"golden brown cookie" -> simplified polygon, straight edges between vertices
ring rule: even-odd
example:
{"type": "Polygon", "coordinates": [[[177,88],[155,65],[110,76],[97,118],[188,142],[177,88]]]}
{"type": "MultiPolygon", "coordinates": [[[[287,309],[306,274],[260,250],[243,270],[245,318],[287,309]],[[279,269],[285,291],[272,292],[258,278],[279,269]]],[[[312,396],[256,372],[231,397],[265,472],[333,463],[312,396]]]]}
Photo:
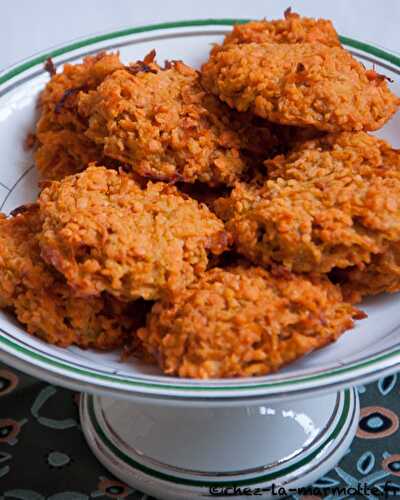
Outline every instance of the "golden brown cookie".
{"type": "Polygon", "coordinates": [[[111,349],[123,344],[144,319],[143,304],[127,304],[105,295],[83,299],[75,297],[60,274],[45,263],[41,258],[37,235],[42,230],[38,207],[34,205],[23,208],[15,216],[7,218],[1,213],[0,222],[0,307],[12,309],[20,322],[26,325],[28,332],[52,344],[64,347],[74,344],[84,348],[90,347],[103,350],[111,349]]]}
{"type": "Polygon", "coordinates": [[[96,296],[105,291],[120,299],[129,301],[140,297],[151,300],[185,286],[207,268],[207,252],[218,254],[228,248],[229,238],[221,221],[203,205],[181,193],[175,187],[162,183],[148,183],[144,189],[125,174],[93,165],[81,173],[53,183],[41,193],[39,200],[43,229],[40,238],[43,258],[65,276],[69,285],[80,295],[96,296]]]}
{"type": "Polygon", "coordinates": [[[397,111],[400,99],[390,91],[385,78],[371,70],[367,70],[346,51],[340,47],[329,47],[320,43],[279,44],[275,43],[251,43],[241,45],[227,45],[211,55],[209,61],[202,66],[203,82],[206,88],[238,111],[250,111],[259,116],[276,123],[304,127],[311,126],[321,130],[333,132],[342,131],[377,130],[397,111]]]}
{"type": "Polygon", "coordinates": [[[287,8],[284,14],[284,19],[252,21],[242,24],[238,24],[234,26],[232,31],[225,38],[223,42],[223,46],[232,45],[237,45],[249,43],[264,43],[268,42],[279,43],[312,43],[317,42],[329,46],[339,46],[340,42],[337,33],[330,20],[303,17],[287,8]]]}
{"type": "Polygon", "coordinates": [[[146,64],[146,71],[141,64],[112,73],[96,90],[79,96],[79,111],[90,123],[85,136],[103,149],[104,155],[127,165],[129,169],[141,176],[163,181],[203,182],[214,186],[220,184],[231,184],[240,177],[246,166],[245,161],[240,152],[242,141],[240,134],[231,126],[225,115],[225,105],[202,89],[198,72],[179,61],[170,63],[164,69],[153,62],[146,64]]]}
{"type": "Polygon", "coordinates": [[[83,134],[87,128],[87,120],[77,111],[78,96],[96,88],[108,74],[123,66],[117,54],[100,53],[95,56],[88,56],[79,64],[65,64],[61,72],[55,72],[55,68],[51,66],[51,78],[42,92],[39,99],[39,117],[36,128],[37,148],[35,152],[35,162],[42,179],[60,179],[67,175],[79,172],[91,161],[99,161],[104,163],[102,148],[97,145],[83,134]]]}
{"type": "Polygon", "coordinates": [[[289,269],[299,272],[315,272],[326,273],[336,267],[363,266],[368,263],[372,255],[384,252],[388,243],[400,240],[400,151],[391,148],[389,144],[363,132],[334,134],[302,144],[286,156],[281,155],[265,163],[271,178],[260,187],[238,183],[229,197],[218,200],[214,203],[217,214],[225,220],[227,229],[232,233],[237,250],[255,263],[267,265],[273,262],[281,263],[289,269]]]}
{"type": "Polygon", "coordinates": [[[157,359],[165,374],[196,378],[214,378],[262,375],[272,372],[306,354],[335,340],[346,330],[353,327],[353,318],[365,316],[343,300],[340,290],[323,277],[295,275],[281,268],[276,268],[271,271],[259,268],[238,266],[226,270],[215,268],[207,272],[197,281],[171,299],[156,303],[148,317],[146,327],[137,331],[145,349],[157,359]]]}

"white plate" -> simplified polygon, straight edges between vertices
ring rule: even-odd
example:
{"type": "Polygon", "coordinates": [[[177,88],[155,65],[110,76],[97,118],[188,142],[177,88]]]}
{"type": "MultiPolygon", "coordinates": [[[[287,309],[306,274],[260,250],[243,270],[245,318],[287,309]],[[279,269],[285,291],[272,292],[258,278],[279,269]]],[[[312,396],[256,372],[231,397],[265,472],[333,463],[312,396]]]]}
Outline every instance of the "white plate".
{"type": "MultiPolygon", "coordinates": [[[[206,398],[213,402],[223,401],[235,403],[244,399],[292,397],[348,385],[396,370],[400,361],[400,295],[384,295],[367,301],[361,306],[368,314],[368,319],[358,322],[354,330],[348,332],[336,343],[310,355],[273,375],[248,379],[225,379],[209,381],[189,380],[163,376],[157,369],[133,362],[120,363],[118,352],[103,354],[76,348],[62,349],[49,345],[29,335],[9,316],[4,313],[0,314],[0,356],[4,361],[30,373],[58,384],[90,392],[100,392],[127,398],[147,397],[173,401],[200,402],[206,398]]],[[[119,50],[125,62],[142,58],[150,49],[156,48],[158,60],[179,59],[197,67],[206,59],[212,43],[219,42],[235,20],[220,20],[188,21],[126,29],[79,40],[24,61],[0,73],[0,156],[2,160],[0,167],[0,203],[3,211],[8,212],[14,208],[35,198],[37,179],[31,156],[23,150],[22,144],[27,132],[32,129],[35,116],[35,105],[38,94],[49,78],[43,67],[43,61],[50,55],[58,67],[66,62],[79,62],[83,56],[103,50],[119,50]]],[[[388,51],[347,38],[342,38],[342,42],[369,68],[374,64],[378,72],[384,73],[395,81],[391,86],[400,95],[400,87],[397,82],[400,71],[400,58],[388,51]]],[[[398,114],[378,134],[400,147],[400,120],[398,114]]]]}

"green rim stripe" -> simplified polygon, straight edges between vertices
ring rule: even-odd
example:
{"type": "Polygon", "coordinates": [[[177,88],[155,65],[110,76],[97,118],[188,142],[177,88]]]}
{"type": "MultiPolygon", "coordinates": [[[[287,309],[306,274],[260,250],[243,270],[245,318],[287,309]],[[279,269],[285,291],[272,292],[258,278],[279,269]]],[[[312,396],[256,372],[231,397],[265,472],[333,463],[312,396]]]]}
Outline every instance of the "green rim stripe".
{"type": "MultiPolygon", "coordinates": [[[[50,51],[28,60],[13,68],[0,77],[0,85],[17,75],[36,65],[41,64],[49,57],[53,58],[78,49],[87,46],[108,40],[121,37],[158,30],[200,26],[231,26],[235,24],[242,24],[250,21],[250,19],[240,19],[224,18],[222,19],[214,19],[192,20],[155,24],[137,27],[123,29],[109,33],[97,35],[86,39],[76,41],[59,48],[50,51]]],[[[340,36],[340,41],[344,44],[369,53],[384,59],[400,67],[400,58],[383,50],[369,44],[361,42],[345,36],[340,36]]]]}
{"type": "Polygon", "coordinates": [[[392,63],[400,68],[400,58],[394,54],[387,52],[384,50],[369,44],[352,39],[344,36],[339,36],[340,40],[343,44],[359,50],[363,51],[392,63]]]}
{"type": "MultiPolygon", "coordinates": [[[[384,354],[378,355],[366,361],[357,362],[347,367],[333,369],[327,372],[306,376],[292,380],[250,384],[243,386],[214,386],[176,385],[122,378],[117,375],[98,374],[87,369],[83,369],[72,366],[66,362],[57,361],[48,356],[36,352],[18,344],[4,336],[0,335],[0,342],[10,347],[16,352],[20,352],[49,365],[80,375],[91,377],[89,378],[132,386],[172,390],[216,392],[217,391],[247,391],[255,389],[263,389],[286,386],[325,379],[339,374],[351,372],[357,369],[371,366],[379,362],[399,357],[400,349],[384,354]]],[[[107,40],[130,35],[158,30],[202,26],[228,26],[248,22],[248,19],[204,19],[155,24],[146,26],[129,28],[91,37],[71,43],[25,61],[5,72],[0,78],[0,85],[36,65],[42,64],[49,57],[54,57],[94,44],[107,40]]],[[[373,46],[347,37],[340,37],[341,43],[376,56],[395,65],[400,67],[400,58],[395,55],[373,46]]]]}
{"type": "Polygon", "coordinates": [[[250,485],[274,480],[291,473],[308,464],[321,453],[328,444],[339,436],[345,426],[349,416],[350,408],[350,389],[345,390],[343,406],[339,420],[334,429],[326,440],[315,450],[301,460],[279,471],[259,476],[255,478],[235,481],[234,483],[227,481],[200,481],[180,478],[157,471],[137,462],[124,453],[111,442],[102,429],[96,417],[94,406],[94,396],[87,396],[88,412],[91,423],[96,432],[97,436],[101,439],[108,449],[122,461],[146,474],[161,480],[178,484],[204,488],[213,487],[234,487],[250,485]]]}
{"type": "Polygon", "coordinates": [[[108,40],[121,37],[158,30],[200,26],[219,26],[217,25],[231,26],[234,24],[241,24],[249,21],[249,19],[205,19],[203,20],[190,20],[155,24],[124,29],[108,33],[98,35],[85,39],[79,40],[59,48],[50,51],[28,60],[13,68],[4,75],[0,77],[0,85],[12,78],[36,65],[41,64],[50,57],[53,58],[78,49],[87,46],[108,40]]]}
{"type": "MultiPolygon", "coordinates": [[[[115,375],[98,374],[97,372],[90,372],[89,369],[82,369],[60,361],[56,361],[49,356],[46,356],[19,345],[10,340],[2,334],[0,334],[0,343],[11,346],[14,350],[28,355],[33,358],[59,368],[65,369],[84,376],[94,377],[101,380],[120,383],[121,384],[141,387],[161,389],[173,389],[198,392],[199,391],[235,391],[239,390],[243,391],[255,389],[261,389],[273,387],[278,387],[296,384],[307,381],[314,381],[324,379],[340,373],[345,373],[388,359],[400,354],[400,349],[392,353],[385,354],[377,357],[363,363],[355,364],[349,367],[334,370],[314,375],[307,376],[293,380],[280,381],[267,383],[260,383],[244,386],[216,386],[178,385],[132,380],[128,380],[115,375]]],[[[184,398],[187,396],[180,396],[184,398]]]]}

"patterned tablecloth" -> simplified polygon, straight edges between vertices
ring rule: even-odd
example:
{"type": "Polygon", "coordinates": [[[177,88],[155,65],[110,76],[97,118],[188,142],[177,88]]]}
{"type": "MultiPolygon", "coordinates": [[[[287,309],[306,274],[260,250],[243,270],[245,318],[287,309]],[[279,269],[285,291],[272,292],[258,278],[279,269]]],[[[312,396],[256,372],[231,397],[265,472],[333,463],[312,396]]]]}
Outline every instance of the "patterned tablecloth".
{"type": "MultiPolygon", "coordinates": [[[[147,495],[126,486],[114,478],[100,464],[92,454],[86,444],[79,425],[78,406],[79,394],[53,386],[0,364],[0,500],[75,500],[104,499],[151,500],[147,495]]],[[[357,435],[348,452],[337,467],[317,482],[318,487],[339,485],[356,488],[360,483],[382,488],[385,482],[390,482],[393,488],[398,487],[398,493],[393,497],[400,498],[400,438],[399,423],[400,401],[399,396],[400,382],[395,374],[375,383],[358,388],[361,400],[361,415],[357,435]]],[[[324,495],[324,498],[356,498],[348,495],[341,496],[324,495]]],[[[305,497],[293,496],[297,499],[317,499],[321,496],[305,497]]],[[[371,495],[365,498],[379,498],[371,495]]]]}

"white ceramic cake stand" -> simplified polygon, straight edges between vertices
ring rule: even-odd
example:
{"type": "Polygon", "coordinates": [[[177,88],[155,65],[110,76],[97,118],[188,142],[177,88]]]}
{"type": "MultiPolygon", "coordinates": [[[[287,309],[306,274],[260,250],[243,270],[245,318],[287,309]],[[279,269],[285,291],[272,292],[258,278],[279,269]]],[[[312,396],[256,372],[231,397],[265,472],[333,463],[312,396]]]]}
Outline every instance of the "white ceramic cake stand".
{"type": "MultiPolygon", "coordinates": [[[[202,381],[177,379],[163,376],[155,369],[136,363],[121,363],[119,353],[102,354],[73,348],[64,350],[48,345],[29,335],[9,315],[0,314],[0,356],[3,361],[33,375],[59,385],[82,391],[81,421],[89,446],[103,464],[126,483],[160,499],[188,499],[220,495],[248,498],[248,488],[266,498],[274,493],[290,493],[290,489],[311,483],[335,465],[348,448],[357,428],[359,405],[355,384],[372,380],[397,370],[400,358],[399,326],[400,322],[399,296],[381,296],[362,304],[369,317],[343,336],[337,343],[310,355],[275,375],[250,379],[202,381]]],[[[139,59],[155,47],[159,60],[181,59],[197,67],[206,59],[211,43],[219,42],[234,20],[220,20],[188,21],[126,29],[85,38],[28,59],[0,73],[0,201],[2,210],[6,212],[35,198],[37,181],[31,158],[21,145],[34,120],[36,98],[49,76],[43,71],[43,61],[50,55],[58,67],[66,62],[78,62],[84,55],[117,48],[126,62],[139,59]]],[[[344,37],[342,41],[368,68],[374,64],[376,69],[397,81],[400,61],[394,53],[344,37]]],[[[399,120],[396,116],[379,134],[399,147],[399,120]]],[[[399,87],[395,82],[392,87],[399,94],[399,87]]]]}
{"type": "Polygon", "coordinates": [[[81,401],[81,421],[87,441],[97,458],[115,475],[127,483],[158,498],[172,500],[234,494],[245,499],[249,489],[269,499],[275,492],[286,496],[298,488],[310,484],[334,467],[347,450],[356,432],[359,412],[359,401],[355,388],[301,401],[263,402],[242,402],[241,406],[230,406],[228,401],[216,407],[206,401],[202,404],[162,402],[154,402],[138,399],[134,402],[114,399],[107,396],[84,395],[81,401]]]}

